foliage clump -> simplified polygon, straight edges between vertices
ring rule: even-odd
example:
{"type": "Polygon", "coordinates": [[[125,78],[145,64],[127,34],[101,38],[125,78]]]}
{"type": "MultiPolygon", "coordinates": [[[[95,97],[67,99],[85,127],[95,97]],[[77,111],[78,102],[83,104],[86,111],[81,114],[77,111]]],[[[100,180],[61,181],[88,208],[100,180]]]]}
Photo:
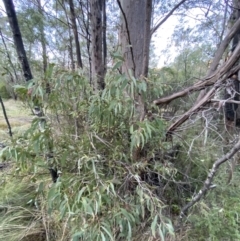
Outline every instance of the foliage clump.
{"type": "MultiPolygon", "coordinates": [[[[147,182],[141,175],[152,167],[147,162],[153,155],[155,149],[161,145],[165,121],[155,118],[151,120],[147,118],[142,122],[135,121],[136,112],[134,96],[138,92],[143,94],[144,98],[148,98],[146,94],[147,88],[146,82],[134,79],[130,80],[124,75],[108,74],[106,82],[106,88],[101,92],[95,94],[84,75],[51,69],[51,94],[45,93],[45,85],[40,81],[31,86],[34,100],[40,103],[45,113],[44,117],[36,117],[33,121],[31,127],[25,131],[13,141],[13,147],[4,152],[7,157],[15,160],[22,173],[32,173],[32,180],[38,184],[38,195],[43,195],[47,201],[47,209],[50,216],[54,214],[60,222],[64,223],[64,228],[61,235],[66,241],[68,234],[72,235],[73,240],[133,240],[140,231],[154,237],[164,237],[169,234],[173,235],[173,227],[170,220],[163,212],[166,207],[157,194],[158,187],[147,182]],[[57,183],[52,185],[50,189],[46,187],[51,180],[48,168],[54,168],[58,170],[59,176],[57,183]],[[137,162],[132,160],[132,153],[135,148],[142,148],[140,158],[137,162]]],[[[18,86],[18,91],[26,91],[18,86]]]]}
{"type": "MultiPolygon", "coordinates": [[[[141,93],[148,104],[155,93],[168,91],[168,88],[156,82],[155,84],[149,80],[145,81],[109,73],[106,79],[106,87],[103,91],[95,93],[86,77],[82,74],[59,70],[52,65],[49,70],[51,82],[51,92],[47,94],[45,82],[35,80],[35,84],[30,83],[33,103],[39,103],[44,112],[44,116],[36,117],[32,122],[31,127],[13,139],[12,146],[4,150],[5,159],[15,160],[17,168],[16,174],[30,176],[36,190],[32,199],[37,206],[32,206],[30,210],[34,217],[47,216],[48,222],[39,222],[49,240],[97,240],[150,240],[154,238],[163,240],[174,239],[174,230],[172,222],[178,217],[181,209],[201,187],[203,182],[214,159],[223,153],[218,148],[218,141],[206,147],[204,135],[193,138],[201,128],[201,122],[195,121],[195,129],[188,129],[181,134],[185,141],[169,143],[164,141],[164,130],[167,123],[162,117],[160,110],[150,105],[146,107],[151,110],[142,122],[137,121],[135,97],[136,93],[141,93]],[[53,184],[49,172],[51,168],[58,171],[59,176],[57,182],[53,184]],[[140,150],[138,160],[133,159],[133,154],[136,149],[140,150]],[[46,229],[46,223],[51,229],[46,229]]],[[[189,240],[195,240],[196,234],[202,229],[207,230],[202,239],[216,236],[217,230],[226,218],[233,221],[233,228],[237,223],[234,212],[224,211],[229,214],[222,219],[216,219],[217,212],[209,213],[197,208],[189,216],[187,225],[191,226],[191,231],[186,231],[189,240]],[[217,221],[216,225],[205,225],[217,221]]],[[[27,93],[27,87],[17,86],[19,92],[27,93]]],[[[222,204],[218,202],[211,204],[218,209],[222,204]]],[[[234,237],[238,237],[238,232],[235,228],[234,237]]]]}
{"type": "Polygon", "coordinates": [[[6,86],[6,83],[4,81],[0,81],[0,95],[2,98],[7,99],[11,98],[11,96],[6,86]]]}

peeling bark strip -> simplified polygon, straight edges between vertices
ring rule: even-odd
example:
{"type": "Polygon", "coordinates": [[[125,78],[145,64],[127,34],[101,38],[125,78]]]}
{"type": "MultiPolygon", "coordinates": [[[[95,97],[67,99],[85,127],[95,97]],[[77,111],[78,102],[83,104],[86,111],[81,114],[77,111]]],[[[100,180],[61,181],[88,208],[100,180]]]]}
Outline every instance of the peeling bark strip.
{"type": "Polygon", "coordinates": [[[3,0],[8,18],[12,31],[13,35],[14,43],[18,56],[20,62],[21,62],[23,73],[24,76],[26,81],[28,81],[32,79],[33,78],[32,75],[30,67],[27,59],[26,54],[22,40],[21,32],[20,31],[16,14],[13,2],[12,0],[3,0]]]}
{"type": "Polygon", "coordinates": [[[209,173],[208,174],[207,178],[204,183],[204,185],[197,195],[192,198],[192,201],[191,201],[186,205],[182,208],[180,215],[181,220],[186,214],[189,208],[190,208],[202,198],[212,187],[212,183],[213,179],[217,172],[220,166],[235,155],[236,152],[240,150],[240,138],[238,141],[230,151],[225,155],[216,161],[214,163],[209,173]]]}

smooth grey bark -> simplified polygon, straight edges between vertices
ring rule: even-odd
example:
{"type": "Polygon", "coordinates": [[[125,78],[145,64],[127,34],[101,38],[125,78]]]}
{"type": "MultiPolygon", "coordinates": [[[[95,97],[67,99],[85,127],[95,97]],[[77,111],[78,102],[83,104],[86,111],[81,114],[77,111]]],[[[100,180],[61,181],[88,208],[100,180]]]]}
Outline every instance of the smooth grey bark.
{"type": "Polygon", "coordinates": [[[10,25],[13,34],[14,44],[17,52],[18,58],[21,64],[23,72],[24,77],[27,82],[33,78],[26,54],[22,39],[21,33],[19,27],[17,18],[14,5],[12,0],[3,0],[6,11],[10,25]]]}
{"type": "Polygon", "coordinates": [[[131,69],[135,77],[138,78],[142,76],[146,77],[148,73],[149,52],[150,40],[150,26],[151,22],[152,0],[117,0],[122,14],[122,20],[120,36],[120,42],[124,59],[124,64],[122,70],[125,74],[131,69]]]}
{"type": "MultiPolygon", "coordinates": [[[[120,44],[124,61],[122,68],[122,72],[131,78],[131,74],[139,81],[144,81],[148,74],[150,41],[151,37],[150,30],[152,11],[152,0],[118,0],[118,4],[121,12],[122,21],[120,35],[120,44]]],[[[134,117],[135,121],[143,121],[146,113],[145,103],[143,97],[141,93],[135,93],[135,110],[134,117]]],[[[135,148],[132,153],[132,158],[135,162],[140,159],[140,148],[135,148]]]]}
{"type": "MultiPolygon", "coordinates": [[[[149,59],[149,55],[150,41],[151,37],[150,30],[152,10],[152,0],[118,0],[118,4],[121,11],[122,19],[121,29],[120,36],[120,43],[122,50],[122,54],[124,58],[124,62],[122,68],[122,72],[128,76],[130,75],[129,71],[131,71],[134,77],[140,81],[144,81],[144,77],[147,77],[148,73],[149,59]]],[[[137,93],[135,97],[137,103],[135,107],[136,111],[135,115],[138,120],[143,120],[146,112],[145,108],[145,104],[143,99],[140,93],[137,93]]]]}
{"type": "Polygon", "coordinates": [[[102,16],[103,20],[102,27],[103,45],[103,66],[104,70],[103,68],[104,75],[105,77],[106,72],[106,68],[107,62],[106,64],[107,56],[107,45],[106,34],[107,24],[106,7],[106,1],[104,1],[106,0],[102,1],[102,16]]]}
{"type": "Polygon", "coordinates": [[[76,51],[77,61],[77,66],[78,68],[82,68],[83,66],[81,57],[81,53],[79,40],[77,28],[76,19],[75,11],[74,6],[73,0],[68,0],[69,5],[70,9],[70,17],[72,28],[74,35],[76,51]]]}

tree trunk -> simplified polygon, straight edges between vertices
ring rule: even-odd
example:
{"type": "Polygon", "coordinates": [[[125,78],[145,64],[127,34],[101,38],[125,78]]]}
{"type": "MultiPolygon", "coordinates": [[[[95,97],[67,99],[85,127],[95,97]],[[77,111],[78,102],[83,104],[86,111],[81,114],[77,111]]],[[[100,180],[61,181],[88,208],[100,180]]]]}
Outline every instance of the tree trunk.
{"type": "MultiPolygon", "coordinates": [[[[234,133],[235,131],[235,126],[239,126],[240,124],[240,111],[239,104],[233,103],[226,103],[225,106],[225,112],[226,126],[230,133],[234,133]]],[[[228,86],[226,90],[225,91],[225,99],[232,99],[236,101],[239,101],[239,80],[240,78],[239,71],[235,72],[228,81],[231,86],[228,86]]],[[[229,23],[230,22],[231,22],[235,23],[240,17],[240,1],[238,0],[234,0],[233,3],[233,11],[231,15],[229,23]]],[[[234,36],[231,43],[231,51],[229,55],[233,54],[232,53],[235,49],[239,42],[240,38],[240,30],[238,30],[234,36]]]]}
{"type": "Polygon", "coordinates": [[[43,18],[44,20],[44,15],[41,3],[41,0],[37,0],[37,2],[38,10],[42,17],[42,20],[40,24],[39,25],[40,36],[40,40],[42,48],[42,55],[43,67],[43,71],[45,75],[47,68],[47,54],[46,41],[44,29],[44,23],[43,18]]]}
{"type": "Polygon", "coordinates": [[[106,1],[104,1],[106,0],[102,1],[102,10],[103,22],[102,26],[103,42],[103,74],[105,77],[106,71],[106,65],[107,53],[107,49],[106,32],[107,25],[106,8],[106,1]]]}
{"type": "MultiPolygon", "coordinates": [[[[68,15],[67,10],[65,4],[65,2],[58,1],[62,8],[66,17],[67,24],[68,28],[69,41],[69,45],[67,47],[68,53],[70,60],[70,66],[71,70],[75,70],[75,66],[73,54],[73,45],[72,41],[73,42],[71,34],[71,28],[68,15]]],[[[68,63],[68,69],[69,67],[69,61],[68,63]]]]}
{"type": "Polygon", "coordinates": [[[76,19],[75,13],[73,0],[69,0],[70,12],[70,18],[71,22],[74,35],[76,51],[77,59],[77,66],[78,68],[82,68],[83,66],[81,56],[80,44],[79,41],[77,28],[76,19]]]}
{"type": "MultiPolygon", "coordinates": [[[[90,25],[90,6],[89,1],[86,1],[86,5],[84,5],[82,1],[78,0],[78,2],[80,6],[81,13],[83,16],[82,20],[83,28],[83,29],[85,33],[86,38],[87,52],[88,56],[89,70],[89,82],[91,86],[92,84],[92,68],[91,51],[90,47],[91,45],[90,25]],[[86,20],[84,16],[84,14],[86,16],[86,20]]],[[[80,22],[80,20],[78,17],[78,21],[80,22]]]]}
{"type": "Polygon", "coordinates": [[[120,39],[122,50],[123,55],[125,61],[122,69],[124,73],[128,73],[129,69],[131,69],[135,78],[146,77],[148,73],[149,54],[150,38],[150,30],[152,7],[152,0],[122,0],[118,1],[121,9],[122,15],[122,23],[121,28],[120,39]]]}
{"type": "Polygon", "coordinates": [[[90,3],[90,8],[91,30],[91,40],[92,46],[91,50],[92,70],[92,76],[94,88],[100,90],[104,89],[105,85],[104,79],[105,75],[105,70],[103,54],[103,12],[106,10],[103,10],[105,0],[91,0],[90,3]]]}
{"type": "MultiPolygon", "coordinates": [[[[148,76],[149,55],[150,39],[151,38],[150,31],[152,8],[152,0],[117,0],[122,14],[122,23],[121,27],[120,40],[122,51],[124,58],[124,63],[122,69],[123,73],[129,76],[129,70],[133,72],[134,77],[138,79],[142,79],[148,76]]],[[[142,96],[139,94],[137,94],[136,99],[137,104],[136,107],[136,118],[139,120],[143,120],[145,115],[145,105],[142,96]]]]}
{"type": "MultiPolygon", "coordinates": [[[[122,15],[122,22],[120,36],[120,40],[124,62],[122,69],[123,73],[130,77],[130,70],[134,77],[139,81],[145,81],[144,78],[148,76],[149,56],[150,39],[151,37],[150,30],[152,10],[152,0],[118,0],[118,4],[120,8],[122,15]]],[[[141,93],[135,93],[135,114],[134,118],[136,122],[139,121],[143,121],[145,116],[146,112],[145,104],[141,93]]],[[[132,155],[133,160],[136,161],[140,159],[140,147],[134,149],[132,155]]]]}
{"type": "Polygon", "coordinates": [[[21,33],[19,27],[17,18],[13,2],[12,0],[3,0],[10,25],[12,30],[14,42],[17,53],[19,60],[21,63],[24,77],[27,82],[33,78],[31,71],[26,54],[23,43],[21,33]]]}

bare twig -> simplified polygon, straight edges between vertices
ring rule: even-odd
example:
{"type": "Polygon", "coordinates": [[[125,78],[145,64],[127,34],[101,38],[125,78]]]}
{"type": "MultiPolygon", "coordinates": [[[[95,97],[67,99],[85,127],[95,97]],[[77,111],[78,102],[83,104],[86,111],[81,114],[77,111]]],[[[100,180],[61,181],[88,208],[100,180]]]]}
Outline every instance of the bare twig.
{"type": "Polygon", "coordinates": [[[8,127],[10,137],[14,136],[13,135],[11,128],[11,126],[8,119],[5,107],[2,99],[0,95],[0,100],[3,112],[4,116],[5,119],[8,127]]]}
{"type": "Polygon", "coordinates": [[[152,35],[165,21],[173,14],[175,10],[179,8],[182,4],[186,2],[188,0],[183,0],[176,5],[174,7],[159,23],[151,29],[151,37],[152,35]]]}
{"type": "Polygon", "coordinates": [[[190,208],[202,198],[208,191],[214,187],[214,186],[212,183],[213,179],[217,172],[220,166],[235,155],[240,149],[240,137],[238,141],[228,153],[217,160],[214,163],[209,173],[208,174],[207,178],[205,181],[203,186],[199,192],[193,197],[191,201],[182,208],[180,215],[180,219],[182,219],[186,214],[189,208],[190,208]]]}
{"type": "Polygon", "coordinates": [[[232,100],[225,100],[215,99],[211,99],[210,102],[217,102],[230,103],[240,104],[240,101],[232,100]]]}

